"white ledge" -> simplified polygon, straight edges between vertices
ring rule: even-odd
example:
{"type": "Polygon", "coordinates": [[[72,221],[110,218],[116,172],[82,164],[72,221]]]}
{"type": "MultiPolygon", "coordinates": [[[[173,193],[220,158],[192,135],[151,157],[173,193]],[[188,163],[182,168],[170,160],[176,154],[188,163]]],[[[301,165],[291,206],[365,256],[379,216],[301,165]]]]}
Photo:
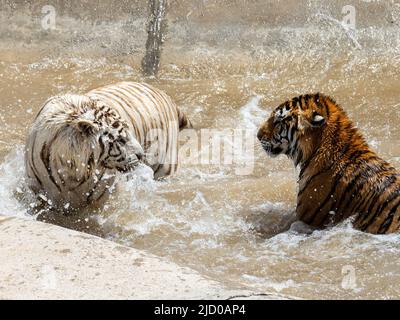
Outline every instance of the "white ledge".
{"type": "Polygon", "coordinates": [[[162,258],[150,254],[90,235],[35,221],[9,217],[0,217],[0,299],[229,299],[233,298],[280,299],[289,298],[275,294],[257,294],[244,290],[230,290],[219,283],[204,277],[194,270],[179,266],[162,258]]]}

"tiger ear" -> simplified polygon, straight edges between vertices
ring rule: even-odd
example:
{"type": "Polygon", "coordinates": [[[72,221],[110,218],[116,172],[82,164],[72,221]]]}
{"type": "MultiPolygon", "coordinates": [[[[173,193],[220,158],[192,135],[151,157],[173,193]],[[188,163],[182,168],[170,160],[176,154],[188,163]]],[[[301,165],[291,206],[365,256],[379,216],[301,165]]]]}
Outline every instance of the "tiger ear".
{"type": "Polygon", "coordinates": [[[98,132],[98,127],[96,124],[89,120],[88,120],[81,119],[76,122],[76,127],[78,130],[78,131],[87,136],[89,136],[93,135],[98,132]]]}
{"type": "Polygon", "coordinates": [[[309,115],[303,115],[302,117],[305,121],[308,126],[315,127],[320,127],[324,125],[326,121],[324,117],[317,112],[315,111],[314,111],[309,115]]]}
{"type": "Polygon", "coordinates": [[[314,127],[318,127],[322,126],[325,122],[325,118],[321,115],[317,113],[315,113],[315,115],[314,113],[311,121],[311,125],[314,127]]]}

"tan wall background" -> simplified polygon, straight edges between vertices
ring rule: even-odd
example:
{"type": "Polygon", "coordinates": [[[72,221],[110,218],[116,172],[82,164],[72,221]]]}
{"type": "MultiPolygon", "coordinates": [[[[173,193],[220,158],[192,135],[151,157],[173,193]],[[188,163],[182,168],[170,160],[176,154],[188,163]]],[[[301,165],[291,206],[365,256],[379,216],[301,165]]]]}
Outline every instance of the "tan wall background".
{"type": "MultiPolygon", "coordinates": [[[[312,22],[313,18],[317,12],[322,11],[339,18],[343,15],[341,11],[344,5],[351,5],[355,7],[357,14],[357,23],[361,27],[391,25],[393,12],[397,10],[400,4],[400,0],[337,0],[333,1],[325,0],[170,0],[169,18],[176,22],[188,20],[201,24],[240,23],[265,24],[271,26],[299,26],[312,22]]],[[[136,18],[145,15],[147,10],[147,0],[72,0],[68,1],[58,0],[0,0],[1,9],[13,14],[17,12],[29,12],[34,16],[40,16],[41,8],[45,5],[53,5],[59,15],[94,21],[98,20],[107,21],[130,17],[136,18]]]]}
{"type": "MultiPolygon", "coordinates": [[[[324,54],[360,48],[374,52],[398,51],[400,32],[400,0],[200,0],[170,0],[168,14],[168,30],[161,60],[162,65],[170,63],[202,66],[229,64],[239,65],[242,58],[247,65],[249,61],[262,62],[272,54],[292,52],[302,52],[306,53],[318,51],[324,54]],[[357,38],[340,25],[345,14],[342,10],[347,4],[355,7],[357,38]],[[323,18],[317,15],[323,14],[323,18]]],[[[129,65],[139,65],[143,56],[147,36],[146,27],[148,12],[148,0],[73,0],[69,1],[53,0],[0,0],[0,50],[9,51],[13,56],[17,47],[18,52],[52,58],[64,56],[74,57],[81,56],[114,58],[120,60],[129,57],[129,65]],[[56,30],[44,30],[41,25],[42,9],[46,4],[54,6],[56,13],[56,30]]]]}

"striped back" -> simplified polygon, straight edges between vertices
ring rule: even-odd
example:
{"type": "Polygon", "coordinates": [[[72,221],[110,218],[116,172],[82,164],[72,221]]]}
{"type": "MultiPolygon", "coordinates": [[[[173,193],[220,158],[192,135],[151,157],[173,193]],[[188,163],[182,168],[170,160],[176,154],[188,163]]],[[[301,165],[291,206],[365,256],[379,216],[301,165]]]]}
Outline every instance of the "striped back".
{"type": "Polygon", "coordinates": [[[28,185],[39,196],[44,195],[58,208],[71,209],[80,208],[92,203],[98,203],[106,198],[113,188],[116,171],[125,172],[133,168],[136,163],[142,160],[153,168],[155,179],[175,173],[178,163],[178,135],[181,128],[191,126],[190,122],[165,93],[148,85],[130,82],[122,82],[117,84],[105,86],[91,91],[84,95],[67,94],[50,98],[38,112],[27,139],[25,153],[25,161],[28,185]]]}

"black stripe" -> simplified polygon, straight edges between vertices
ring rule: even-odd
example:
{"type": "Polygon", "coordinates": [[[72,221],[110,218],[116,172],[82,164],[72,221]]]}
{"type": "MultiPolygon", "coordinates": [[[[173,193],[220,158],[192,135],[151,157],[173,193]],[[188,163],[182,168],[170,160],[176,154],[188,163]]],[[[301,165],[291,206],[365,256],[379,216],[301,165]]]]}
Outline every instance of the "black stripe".
{"type": "Polygon", "coordinates": [[[316,106],[320,109],[324,108],[323,107],[320,101],[320,97],[318,93],[314,95],[314,102],[316,106]]]}
{"type": "MultiPolygon", "coordinates": [[[[304,187],[300,190],[299,189],[298,196],[299,196],[303,195],[302,194],[311,182],[313,179],[322,174],[330,170],[331,168],[330,167],[326,168],[326,169],[319,172],[315,174],[310,178],[307,181],[304,187]]],[[[302,179],[301,177],[300,180],[302,179]]]]}
{"type": "MultiPolygon", "coordinates": [[[[59,191],[60,192],[61,192],[61,188],[60,187],[55,180],[55,179],[52,172],[50,162],[50,150],[47,150],[47,147],[46,143],[44,143],[40,153],[40,157],[46,169],[50,180],[56,187],[59,191]]],[[[52,143],[54,140],[53,138],[52,143]]]]}
{"type": "MultiPolygon", "coordinates": [[[[294,160],[295,160],[297,159],[294,159],[295,151],[294,147],[290,147],[291,142],[289,145],[288,153],[289,157],[293,159],[294,160]]],[[[295,162],[295,166],[297,166],[297,165],[296,161],[295,162]]]]}
{"type": "MultiPolygon", "coordinates": [[[[342,194],[340,199],[336,204],[339,206],[335,208],[334,204],[331,206],[330,211],[335,211],[342,216],[344,212],[339,213],[338,209],[341,207],[346,208],[347,208],[348,205],[355,197],[353,192],[352,194],[343,205],[341,205],[347,194],[351,192],[356,186],[360,187],[361,185],[361,189],[357,189],[357,194],[363,193],[362,192],[365,185],[361,183],[371,178],[379,173],[384,172],[382,171],[373,171],[371,176],[369,173],[368,168],[362,167],[364,168],[360,168],[359,173],[355,176],[354,177],[347,186],[345,190],[342,194]],[[361,180],[359,179],[362,178],[361,180]]],[[[373,159],[379,158],[376,156],[372,156],[364,161],[370,161],[373,159]]],[[[351,210],[348,211],[351,212],[351,210]]]]}
{"type": "MultiPolygon", "coordinates": [[[[371,212],[374,207],[377,203],[373,201],[366,212],[366,216],[361,220],[361,225],[363,226],[359,229],[364,232],[370,225],[374,223],[376,218],[380,215],[391,202],[395,200],[398,195],[396,191],[394,191],[389,197],[389,198],[384,200],[376,209],[374,213],[371,212]]],[[[397,179],[386,179],[387,180],[389,184],[384,186],[381,190],[387,190],[394,185],[397,181],[397,179]]],[[[381,194],[377,193],[375,197],[377,201],[381,195],[381,194]]],[[[393,178],[393,176],[389,177],[393,178]]]]}
{"type": "Polygon", "coordinates": [[[298,99],[299,101],[298,97],[296,97],[292,99],[291,104],[292,109],[295,109],[297,107],[298,99]]]}
{"type": "Polygon", "coordinates": [[[47,100],[39,110],[34,119],[35,122],[36,120],[40,115],[44,109],[47,105],[49,103],[58,98],[60,97],[55,96],[57,97],[52,97],[47,100]]]}
{"type": "MultiPolygon", "coordinates": [[[[396,181],[395,177],[391,176],[385,176],[384,179],[384,185],[379,185],[379,190],[387,190],[391,187],[396,183],[396,181]]],[[[378,206],[374,213],[373,218],[374,219],[377,214],[380,214],[381,208],[386,205],[385,204],[387,200],[387,198],[385,201],[378,206]]],[[[371,203],[366,211],[366,213],[370,213],[375,205],[376,203],[377,202],[372,202],[374,203],[371,203]]],[[[377,193],[377,188],[374,188],[375,192],[376,192],[377,200],[382,196],[382,193],[378,192],[377,193]]],[[[366,215],[368,216],[364,217],[363,221],[367,222],[367,219],[370,220],[371,215],[366,215]]],[[[392,194],[390,197],[394,196],[392,194]]]]}
{"type": "MultiPolygon", "coordinates": [[[[386,233],[388,229],[392,223],[396,212],[398,207],[400,206],[400,199],[395,206],[392,208],[388,215],[385,219],[383,223],[381,225],[378,231],[378,233],[382,233],[380,234],[386,233]]],[[[399,194],[398,196],[400,196],[399,194]]]]}
{"type": "Polygon", "coordinates": [[[119,144],[112,143],[114,142],[109,142],[108,144],[109,148],[108,153],[108,157],[112,158],[117,157],[120,155],[121,155],[121,151],[118,145],[119,144]],[[114,154],[112,154],[112,152],[114,148],[113,147],[115,146],[117,152],[114,154]]]}
{"type": "Polygon", "coordinates": [[[324,104],[326,112],[327,118],[331,117],[330,116],[330,113],[329,106],[326,102],[324,97],[323,99],[320,99],[320,100],[323,106],[324,104]]]}
{"type": "Polygon", "coordinates": [[[288,137],[290,143],[291,141],[292,143],[294,134],[295,128],[292,126],[290,126],[290,128],[288,132],[288,137]]]}
{"type": "Polygon", "coordinates": [[[354,152],[353,152],[346,161],[344,168],[340,170],[340,171],[336,176],[336,178],[330,191],[325,199],[319,207],[314,212],[311,217],[312,219],[310,222],[311,225],[314,220],[323,207],[327,204],[330,199],[332,199],[331,196],[333,194],[337,187],[339,183],[345,174],[347,169],[350,165],[354,163],[354,159],[355,159],[365,153],[371,152],[368,150],[358,150],[354,152]]]}
{"type": "Polygon", "coordinates": [[[299,106],[301,110],[304,110],[303,105],[303,97],[301,94],[299,97],[299,106]]]}
{"type": "Polygon", "coordinates": [[[102,140],[102,136],[100,136],[99,139],[100,152],[98,160],[100,162],[105,152],[105,146],[102,140]]]}
{"type": "Polygon", "coordinates": [[[303,153],[302,149],[299,149],[297,153],[296,152],[295,166],[297,166],[302,160],[303,162],[303,153]]]}
{"type": "Polygon", "coordinates": [[[42,154],[44,152],[46,145],[46,143],[45,142],[43,146],[41,152],[41,158],[44,165],[45,166],[49,176],[50,180],[55,184],[57,189],[61,192],[61,188],[56,182],[56,180],[52,171],[50,163],[51,147],[53,146],[54,142],[58,137],[61,131],[60,129],[53,137],[48,144],[48,154],[45,154],[47,155],[42,154]]]}
{"type": "MultiPolygon", "coordinates": [[[[339,213],[339,208],[346,195],[352,191],[355,186],[360,178],[363,174],[363,171],[360,171],[360,173],[354,177],[350,183],[349,183],[339,199],[336,203],[333,203],[329,210],[330,211],[335,211],[337,215],[336,214],[336,218],[339,218],[339,216],[343,216],[344,212],[343,211],[339,213]]],[[[345,203],[347,203],[356,196],[352,193],[349,198],[349,200],[345,203]]],[[[361,190],[357,190],[358,192],[362,192],[362,188],[361,190]]],[[[346,205],[342,207],[346,208],[346,205]]]]}
{"type": "Polygon", "coordinates": [[[360,202],[354,206],[350,208],[352,212],[356,213],[360,213],[364,212],[364,206],[370,203],[371,200],[372,202],[376,195],[374,188],[370,188],[370,189],[360,202]]]}
{"type": "Polygon", "coordinates": [[[286,111],[290,110],[290,101],[286,101],[284,104],[285,109],[286,111]]]}
{"type": "Polygon", "coordinates": [[[35,170],[32,165],[33,164],[29,163],[30,168],[33,173],[35,177],[35,178],[41,187],[43,187],[43,183],[42,182],[39,178],[35,172],[35,170]]]}
{"type": "Polygon", "coordinates": [[[327,118],[329,118],[329,110],[327,105],[323,96],[321,96],[318,92],[314,97],[314,102],[315,104],[320,110],[325,109],[327,118]]]}
{"type": "MultiPolygon", "coordinates": [[[[318,150],[319,149],[315,149],[311,156],[307,159],[305,163],[303,163],[299,176],[300,181],[302,179],[305,172],[313,159],[316,154],[318,150]]],[[[300,150],[302,150],[301,148],[300,150]]]]}
{"type": "Polygon", "coordinates": [[[94,153],[93,151],[89,157],[88,162],[88,166],[91,168],[89,169],[94,169],[95,164],[94,153]]]}
{"type": "Polygon", "coordinates": [[[39,178],[38,171],[37,173],[34,161],[34,151],[36,140],[37,134],[35,131],[33,134],[33,140],[31,144],[31,148],[30,153],[31,151],[29,165],[31,170],[40,186],[43,187],[43,183],[42,182],[39,178]]]}

